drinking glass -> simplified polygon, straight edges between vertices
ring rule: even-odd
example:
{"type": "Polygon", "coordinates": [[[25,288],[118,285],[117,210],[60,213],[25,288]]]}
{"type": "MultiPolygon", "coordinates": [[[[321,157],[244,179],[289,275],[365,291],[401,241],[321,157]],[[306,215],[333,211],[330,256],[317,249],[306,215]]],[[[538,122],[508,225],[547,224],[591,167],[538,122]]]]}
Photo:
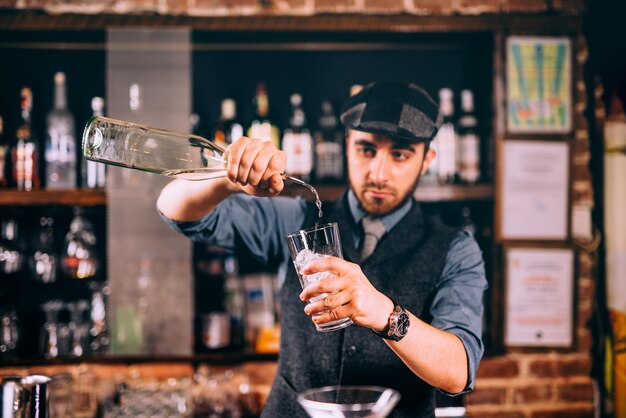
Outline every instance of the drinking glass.
{"type": "Polygon", "coordinates": [[[297,400],[311,418],[386,418],[400,399],[399,391],[393,389],[374,386],[327,386],[319,388],[310,389],[298,394],[297,400]]]}
{"type": "MultiPolygon", "coordinates": [[[[329,223],[290,234],[285,237],[291,254],[295,269],[303,289],[309,285],[322,279],[335,277],[331,272],[323,272],[307,275],[302,274],[302,269],[311,262],[318,259],[330,256],[343,258],[339,232],[337,223],[329,223]]],[[[324,324],[315,324],[317,330],[323,332],[334,331],[352,325],[353,321],[349,318],[344,318],[324,324]]],[[[327,293],[323,293],[309,300],[309,303],[317,301],[329,295],[327,293]]]]}

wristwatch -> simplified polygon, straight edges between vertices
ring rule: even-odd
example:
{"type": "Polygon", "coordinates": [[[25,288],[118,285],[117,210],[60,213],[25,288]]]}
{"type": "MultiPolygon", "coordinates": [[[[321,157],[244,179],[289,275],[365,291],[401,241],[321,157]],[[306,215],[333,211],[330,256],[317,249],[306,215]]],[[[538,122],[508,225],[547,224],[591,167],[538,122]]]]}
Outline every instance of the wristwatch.
{"type": "Polygon", "coordinates": [[[409,316],[406,310],[392,298],[390,298],[394,305],[394,308],[389,318],[387,327],[382,331],[376,331],[372,329],[373,332],[383,338],[395,341],[401,340],[408,332],[410,324],[409,316]]]}

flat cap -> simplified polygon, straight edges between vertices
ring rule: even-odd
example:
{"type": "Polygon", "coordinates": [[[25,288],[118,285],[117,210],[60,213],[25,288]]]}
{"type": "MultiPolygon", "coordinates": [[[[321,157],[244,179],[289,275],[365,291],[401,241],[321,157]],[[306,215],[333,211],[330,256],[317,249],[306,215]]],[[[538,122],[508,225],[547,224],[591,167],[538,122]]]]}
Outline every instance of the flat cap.
{"type": "Polygon", "coordinates": [[[433,139],[443,121],[443,117],[436,102],[431,98],[425,90],[415,84],[395,82],[376,82],[366,86],[358,93],[348,99],[341,110],[340,119],[344,126],[351,129],[387,136],[414,142],[427,142],[433,139]]]}

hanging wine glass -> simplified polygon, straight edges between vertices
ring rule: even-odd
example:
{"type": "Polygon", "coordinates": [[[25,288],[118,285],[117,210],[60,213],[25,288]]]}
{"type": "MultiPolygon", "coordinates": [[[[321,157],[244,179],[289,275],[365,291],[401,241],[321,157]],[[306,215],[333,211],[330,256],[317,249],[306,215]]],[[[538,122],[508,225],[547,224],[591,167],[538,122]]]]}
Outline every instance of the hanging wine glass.
{"type": "Polygon", "coordinates": [[[37,280],[43,283],[52,283],[56,281],[57,261],[57,256],[54,247],[54,234],[53,225],[54,221],[52,217],[44,216],[40,218],[40,227],[38,241],[36,245],[36,250],[29,260],[29,265],[33,274],[37,280]]]}
{"type": "Polygon", "coordinates": [[[11,274],[19,272],[22,267],[24,257],[23,256],[18,239],[18,223],[13,219],[9,218],[2,221],[0,229],[0,273],[5,274],[11,274]]]}
{"type": "Polygon", "coordinates": [[[82,216],[81,208],[75,206],[74,211],[74,217],[71,222],[69,232],[66,234],[62,264],[63,271],[68,277],[78,279],[83,279],[92,277],[96,274],[98,266],[98,258],[96,252],[96,236],[93,230],[92,224],[82,216]]]}
{"type": "Polygon", "coordinates": [[[62,301],[58,300],[50,300],[42,305],[41,308],[45,315],[45,322],[42,328],[42,337],[41,341],[42,345],[42,351],[45,358],[55,358],[59,356],[59,314],[63,307],[62,301]]]}

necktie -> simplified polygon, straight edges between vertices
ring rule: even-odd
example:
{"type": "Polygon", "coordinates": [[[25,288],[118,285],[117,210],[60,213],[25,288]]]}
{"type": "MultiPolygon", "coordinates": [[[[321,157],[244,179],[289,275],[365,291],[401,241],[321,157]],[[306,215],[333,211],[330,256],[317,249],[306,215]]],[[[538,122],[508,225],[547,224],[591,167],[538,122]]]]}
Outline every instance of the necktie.
{"type": "Polygon", "coordinates": [[[385,228],[382,221],[378,218],[376,218],[369,216],[365,216],[362,221],[362,225],[364,233],[363,238],[363,242],[361,247],[360,258],[361,262],[365,261],[374,251],[378,242],[385,232],[385,228]]]}

